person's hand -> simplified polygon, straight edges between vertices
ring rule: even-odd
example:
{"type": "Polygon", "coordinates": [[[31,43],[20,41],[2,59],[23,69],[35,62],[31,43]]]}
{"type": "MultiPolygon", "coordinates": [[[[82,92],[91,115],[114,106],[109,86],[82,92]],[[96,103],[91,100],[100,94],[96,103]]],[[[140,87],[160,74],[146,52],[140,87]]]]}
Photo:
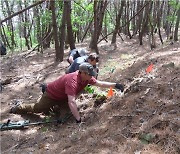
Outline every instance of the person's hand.
{"type": "Polygon", "coordinates": [[[120,90],[121,90],[122,93],[124,90],[124,86],[122,84],[116,83],[115,88],[116,88],[120,90]]]}

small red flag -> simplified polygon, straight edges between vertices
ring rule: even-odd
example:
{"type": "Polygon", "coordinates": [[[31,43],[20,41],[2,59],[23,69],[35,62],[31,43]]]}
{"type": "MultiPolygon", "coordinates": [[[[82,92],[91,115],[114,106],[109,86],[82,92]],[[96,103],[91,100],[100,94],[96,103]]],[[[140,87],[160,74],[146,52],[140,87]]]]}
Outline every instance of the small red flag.
{"type": "Polygon", "coordinates": [[[150,73],[151,72],[153,68],[153,64],[150,64],[146,69],[146,73],[150,73]]]}
{"type": "Polygon", "coordinates": [[[108,92],[107,97],[112,97],[114,94],[111,86],[110,89],[108,92]]]}

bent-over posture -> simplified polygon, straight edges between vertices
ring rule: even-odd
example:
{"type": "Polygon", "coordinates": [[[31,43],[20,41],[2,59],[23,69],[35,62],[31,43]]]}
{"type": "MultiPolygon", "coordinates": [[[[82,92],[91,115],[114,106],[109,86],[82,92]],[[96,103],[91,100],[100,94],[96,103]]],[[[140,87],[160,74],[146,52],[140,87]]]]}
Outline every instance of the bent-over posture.
{"type": "Polygon", "coordinates": [[[61,114],[61,110],[65,109],[65,108],[71,111],[77,122],[81,122],[81,118],[76,104],[76,97],[88,84],[107,88],[111,87],[119,89],[123,92],[124,88],[123,85],[116,83],[101,81],[95,79],[94,76],[96,76],[96,74],[93,69],[92,65],[86,62],[79,66],[79,71],[74,72],[72,73],[66,74],[62,76],[58,79],[48,84],[47,83],[47,88],[45,92],[42,96],[37,102],[38,103],[29,104],[25,104],[25,103],[17,105],[11,108],[11,113],[23,113],[32,112],[30,113],[37,112],[35,113],[44,112],[48,112],[53,106],[58,105],[60,108],[60,112],[61,114]]]}
{"type": "Polygon", "coordinates": [[[70,51],[69,55],[67,60],[69,64],[72,64],[76,58],[81,57],[86,55],[86,50],[84,49],[79,48],[81,49],[74,49],[70,51]]]}

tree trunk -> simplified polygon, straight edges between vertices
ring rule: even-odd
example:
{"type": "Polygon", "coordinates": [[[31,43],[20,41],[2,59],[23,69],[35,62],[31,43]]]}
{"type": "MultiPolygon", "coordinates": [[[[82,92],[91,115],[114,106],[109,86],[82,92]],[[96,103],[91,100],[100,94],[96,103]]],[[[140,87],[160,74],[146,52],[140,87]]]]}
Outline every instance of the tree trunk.
{"type": "MultiPolygon", "coordinates": [[[[133,28],[133,32],[132,36],[136,35],[137,33],[137,17],[136,17],[134,18],[133,18],[132,22],[133,28]]],[[[133,9],[133,12],[132,13],[134,17],[136,7],[138,6],[136,4],[138,3],[133,3],[132,5],[133,9]]]]}
{"type": "Polygon", "coordinates": [[[50,4],[52,12],[52,21],[53,33],[55,44],[56,57],[55,60],[56,62],[63,61],[63,56],[61,55],[59,43],[58,36],[58,31],[57,27],[56,18],[55,9],[56,11],[55,5],[55,1],[50,1],[50,4]]]}
{"type": "Polygon", "coordinates": [[[28,18],[27,9],[25,12],[25,18],[24,16],[25,20],[25,25],[27,26],[24,26],[24,36],[26,43],[26,45],[29,51],[30,48],[28,36],[29,26],[26,25],[30,25],[26,23],[28,23],[28,18]]]}
{"type": "Polygon", "coordinates": [[[7,38],[3,25],[0,26],[3,28],[0,28],[0,34],[1,34],[4,45],[9,47],[10,49],[10,44],[8,39],[7,38]],[[2,30],[2,31],[1,32],[1,30],[2,30]]]}
{"type": "Polygon", "coordinates": [[[63,60],[64,54],[64,49],[65,35],[65,25],[67,13],[67,7],[68,7],[65,2],[65,0],[64,1],[64,5],[62,19],[61,24],[61,28],[60,39],[61,37],[60,42],[60,54],[61,60],[63,60]]]}
{"type": "Polygon", "coordinates": [[[53,35],[52,29],[50,24],[47,31],[47,32],[43,39],[44,40],[42,46],[43,46],[43,50],[44,49],[50,48],[50,45],[51,39],[53,35]]]}
{"type": "MultiPolygon", "coordinates": [[[[35,18],[36,20],[35,19],[36,24],[36,28],[35,26],[36,30],[35,29],[34,33],[35,31],[34,36],[36,36],[36,41],[37,39],[38,45],[41,41],[41,26],[39,25],[41,25],[40,21],[40,17],[39,14],[38,16],[39,12],[38,8],[35,7],[33,11],[34,11],[34,17],[37,17],[35,18]]],[[[38,52],[39,50],[39,45],[38,47],[38,52]]],[[[41,44],[40,47],[41,49],[41,44]]]]}
{"type": "Polygon", "coordinates": [[[81,40],[82,43],[86,35],[92,24],[93,20],[93,18],[89,23],[87,27],[81,40]]]}
{"type": "Polygon", "coordinates": [[[174,36],[174,41],[178,41],[178,31],[180,19],[180,8],[177,12],[177,18],[175,27],[174,36]]]}
{"type": "Polygon", "coordinates": [[[130,31],[129,27],[130,29],[130,24],[129,17],[130,19],[129,14],[130,16],[129,10],[130,12],[129,5],[129,1],[127,1],[127,6],[126,10],[127,8],[126,12],[127,10],[126,15],[126,24],[127,22],[126,29],[127,34],[131,40],[132,37],[130,31]]]}
{"type": "Polygon", "coordinates": [[[125,6],[125,1],[121,1],[121,6],[118,12],[118,17],[117,15],[116,21],[115,30],[114,28],[112,39],[111,44],[116,44],[116,38],[118,31],[120,27],[120,19],[122,15],[124,4],[125,6]]]}
{"type": "Polygon", "coordinates": [[[67,22],[67,28],[68,42],[70,46],[71,51],[72,50],[75,49],[75,43],[72,29],[71,18],[71,1],[66,1],[64,2],[67,7],[67,14],[66,18],[67,22]]]}
{"type": "Polygon", "coordinates": [[[145,34],[145,30],[149,29],[148,28],[148,23],[149,15],[150,3],[148,3],[144,11],[145,11],[144,14],[142,24],[140,28],[139,37],[140,45],[143,45],[143,40],[142,42],[143,36],[145,34]]]}
{"type": "MultiPolygon", "coordinates": [[[[13,49],[16,45],[14,38],[15,38],[14,35],[15,37],[14,32],[14,28],[12,19],[11,18],[8,22],[7,20],[8,30],[10,33],[11,43],[11,47],[9,48],[13,49]]],[[[10,16],[13,8],[13,5],[11,5],[11,9],[8,2],[9,1],[4,1],[7,9],[8,16],[10,16]]]]}
{"type": "Polygon", "coordinates": [[[102,26],[104,15],[105,10],[107,6],[107,0],[103,1],[98,1],[98,6],[97,4],[97,1],[95,0],[94,1],[94,29],[91,39],[90,46],[88,47],[90,47],[92,51],[97,52],[95,53],[99,54],[98,48],[97,46],[98,40],[102,30],[102,26]]]}
{"type": "Polygon", "coordinates": [[[161,27],[162,15],[163,8],[164,2],[162,2],[161,6],[157,13],[157,25],[159,37],[162,44],[163,44],[163,40],[161,34],[161,30],[160,29],[161,27]]]}
{"type": "Polygon", "coordinates": [[[168,20],[167,19],[167,18],[170,14],[170,7],[168,1],[167,4],[167,9],[165,10],[167,13],[165,19],[166,17],[165,28],[164,26],[167,38],[169,38],[170,32],[171,34],[170,29],[170,24],[168,20]]]}
{"type": "Polygon", "coordinates": [[[93,51],[94,51],[99,54],[98,48],[97,45],[97,2],[98,1],[94,0],[94,4],[93,8],[94,12],[94,29],[91,40],[89,48],[93,51]]]}
{"type": "Polygon", "coordinates": [[[98,3],[100,3],[100,9],[98,15],[97,22],[98,20],[98,24],[97,27],[98,25],[97,29],[98,27],[97,31],[98,33],[97,38],[97,42],[102,31],[102,27],[104,16],[105,10],[107,6],[108,2],[107,4],[107,0],[103,1],[105,2],[102,1],[98,3]]]}

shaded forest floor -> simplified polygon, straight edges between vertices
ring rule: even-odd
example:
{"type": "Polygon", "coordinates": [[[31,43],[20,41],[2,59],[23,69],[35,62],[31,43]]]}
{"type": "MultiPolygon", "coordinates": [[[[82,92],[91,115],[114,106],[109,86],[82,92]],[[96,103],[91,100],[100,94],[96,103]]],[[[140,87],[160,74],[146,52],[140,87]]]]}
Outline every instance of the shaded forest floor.
{"type": "MultiPolygon", "coordinates": [[[[99,62],[100,73],[98,79],[102,80],[122,83],[126,85],[126,89],[124,95],[118,92],[112,97],[96,105],[92,94],[83,93],[78,99],[78,105],[80,109],[81,115],[85,117],[85,121],[80,125],[76,124],[72,116],[65,124],[53,125],[45,125],[31,126],[23,130],[11,130],[1,132],[1,154],[21,153],[46,154],[52,153],[55,154],[86,153],[117,154],[176,154],[180,153],[180,122],[179,118],[180,112],[180,46],[177,42],[172,45],[165,43],[165,45],[159,45],[155,50],[151,51],[146,43],[140,47],[136,39],[131,40],[127,39],[123,42],[119,40],[117,45],[117,49],[113,50],[110,44],[100,44],[100,64],[99,62]],[[145,72],[146,68],[152,63],[154,64],[153,69],[149,74],[145,72]]],[[[68,64],[65,60],[58,65],[54,65],[54,49],[47,49],[43,54],[32,52],[24,52],[20,54],[12,56],[8,56],[1,58],[2,81],[6,80],[7,84],[3,86],[3,90],[1,94],[1,122],[6,122],[8,118],[14,121],[28,119],[33,122],[42,120],[45,116],[41,114],[33,115],[17,115],[8,113],[9,108],[17,101],[28,102],[34,101],[40,96],[41,92],[39,83],[52,81],[64,73],[68,64]]],[[[108,89],[96,89],[100,93],[107,92],[108,89]]],[[[84,43],[84,48],[88,45],[84,43]]]]}

